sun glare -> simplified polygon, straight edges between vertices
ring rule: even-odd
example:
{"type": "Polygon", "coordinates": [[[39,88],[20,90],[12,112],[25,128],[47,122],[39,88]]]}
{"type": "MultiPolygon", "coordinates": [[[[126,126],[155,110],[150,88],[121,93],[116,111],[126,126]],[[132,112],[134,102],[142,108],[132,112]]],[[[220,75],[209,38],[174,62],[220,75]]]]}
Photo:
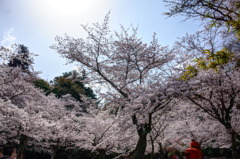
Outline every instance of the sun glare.
{"type": "Polygon", "coordinates": [[[75,16],[85,14],[89,11],[89,8],[93,9],[92,8],[94,7],[93,0],[44,0],[45,5],[47,9],[47,11],[52,12],[50,13],[55,14],[63,16],[75,16]]]}
{"type": "Polygon", "coordinates": [[[27,8],[25,9],[29,10],[28,15],[33,20],[37,27],[42,26],[40,27],[45,29],[39,31],[49,34],[52,34],[54,31],[54,34],[59,34],[69,32],[67,33],[74,32],[79,32],[80,24],[98,22],[100,18],[102,20],[107,12],[111,9],[110,5],[109,0],[56,0],[43,0],[35,1],[29,0],[25,2],[27,8]]]}
{"type": "Polygon", "coordinates": [[[99,1],[93,0],[42,0],[38,1],[33,1],[35,2],[29,1],[30,3],[26,4],[31,8],[32,12],[34,12],[41,16],[44,16],[48,18],[54,17],[63,18],[68,18],[81,17],[95,15],[104,7],[104,4],[99,1]]]}

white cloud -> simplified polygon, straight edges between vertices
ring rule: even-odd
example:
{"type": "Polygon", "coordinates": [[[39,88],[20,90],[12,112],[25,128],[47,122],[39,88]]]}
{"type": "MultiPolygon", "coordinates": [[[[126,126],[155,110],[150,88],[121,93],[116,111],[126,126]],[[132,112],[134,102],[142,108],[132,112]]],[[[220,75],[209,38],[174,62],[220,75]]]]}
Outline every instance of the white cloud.
{"type": "Polygon", "coordinates": [[[3,38],[0,43],[2,47],[3,46],[7,46],[5,47],[10,46],[16,41],[16,37],[13,35],[12,34],[14,30],[15,29],[11,28],[10,29],[5,32],[4,31],[3,38]]]}

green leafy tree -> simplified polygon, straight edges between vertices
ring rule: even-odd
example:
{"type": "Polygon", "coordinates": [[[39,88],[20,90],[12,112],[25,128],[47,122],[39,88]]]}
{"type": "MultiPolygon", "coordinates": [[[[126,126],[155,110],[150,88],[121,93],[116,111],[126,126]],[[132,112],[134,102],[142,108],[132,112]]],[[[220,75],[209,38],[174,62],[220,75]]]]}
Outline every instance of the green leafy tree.
{"type": "Polygon", "coordinates": [[[22,44],[16,44],[14,49],[14,54],[11,58],[8,64],[8,66],[13,67],[20,67],[23,71],[27,72],[30,72],[31,66],[34,62],[33,61],[33,57],[32,59],[31,54],[26,46],[22,44]]]}
{"type": "Polygon", "coordinates": [[[227,67],[240,67],[236,64],[238,63],[234,64],[232,62],[234,58],[234,53],[230,52],[227,48],[225,48],[221,50],[216,52],[212,52],[209,50],[204,50],[204,55],[201,57],[195,59],[194,61],[194,65],[189,65],[186,67],[184,72],[180,79],[184,80],[188,80],[198,75],[199,70],[204,70],[213,69],[216,71],[218,71],[227,67]]]}
{"type": "Polygon", "coordinates": [[[233,31],[236,32],[240,39],[240,4],[239,0],[164,0],[167,4],[169,8],[169,12],[164,13],[169,16],[182,15],[186,17],[186,19],[195,18],[200,18],[208,23],[210,27],[215,26],[226,26],[233,31]]]}
{"type": "Polygon", "coordinates": [[[42,89],[45,93],[47,95],[49,95],[50,94],[52,90],[52,86],[46,81],[42,79],[37,79],[39,80],[34,81],[34,85],[38,88],[42,89]]]}
{"type": "MultiPolygon", "coordinates": [[[[228,41],[228,45],[234,45],[235,43],[239,49],[240,31],[240,4],[239,0],[163,0],[167,5],[169,7],[169,11],[164,13],[170,17],[179,15],[183,16],[187,19],[199,19],[207,24],[208,28],[213,28],[204,30],[204,32],[209,32],[209,35],[211,31],[221,27],[224,28],[222,31],[218,32],[218,40],[223,41],[228,41]],[[232,36],[232,32],[236,33],[237,38],[232,36]],[[234,42],[230,40],[233,37],[234,42]],[[228,33],[229,37],[225,35],[228,33]]],[[[197,75],[198,70],[204,70],[213,69],[217,71],[228,65],[228,66],[232,67],[234,62],[234,67],[239,67],[239,50],[233,50],[228,46],[227,47],[223,45],[216,50],[216,48],[211,48],[212,46],[217,45],[217,42],[210,39],[208,39],[210,46],[202,48],[198,48],[198,52],[202,55],[195,59],[193,65],[189,65],[185,68],[185,72],[180,79],[187,80],[197,75]]],[[[194,40],[191,47],[196,47],[196,43],[194,40]]]]}
{"type": "Polygon", "coordinates": [[[41,89],[45,92],[46,95],[50,95],[48,94],[53,93],[59,98],[67,94],[69,94],[78,101],[82,102],[81,95],[84,95],[93,99],[97,99],[96,95],[93,90],[89,87],[86,86],[83,82],[83,80],[87,78],[85,74],[83,72],[81,76],[80,73],[79,73],[75,71],[70,71],[72,72],[66,72],[61,76],[55,77],[53,81],[50,81],[50,83],[42,79],[39,79],[34,82],[35,86],[41,89]]]}
{"type": "Polygon", "coordinates": [[[77,100],[81,102],[81,94],[85,95],[93,99],[96,99],[96,96],[91,88],[85,86],[85,85],[82,81],[87,77],[81,76],[77,71],[73,71],[71,72],[67,72],[62,74],[64,75],[56,77],[55,77],[53,81],[51,81],[52,87],[53,87],[52,92],[58,96],[58,97],[62,97],[63,95],[70,94],[77,100]]]}

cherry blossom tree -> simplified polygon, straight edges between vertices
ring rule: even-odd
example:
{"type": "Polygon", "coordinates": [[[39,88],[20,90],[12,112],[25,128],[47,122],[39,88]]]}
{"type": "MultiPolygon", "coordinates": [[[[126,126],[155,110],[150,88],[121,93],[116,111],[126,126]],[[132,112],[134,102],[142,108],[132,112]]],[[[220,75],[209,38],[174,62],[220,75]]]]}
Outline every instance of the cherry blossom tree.
{"type": "Polygon", "coordinates": [[[224,147],[230,147],[231,143],[229,136],[223,125],[211,117],[201,109],[197,107],[193,106],[191,102],[186,100],[184,101],[177,100],[177,102],[171,109],[169,113],[168,121],[168,125],[164,131],[164,137],[162,141],[164,146],[170,147],[175,149],[179,151],[184,151],[189,145],[192,139],[197,140],[200,144],[202,148],[211,147],[215,148],[224,147]]]}
{"type": "Polygon", "coordinates": [[[210,116],[222,124],[231,137],[231,139],[233,150],[236,149],[237,142],[236,139],[239,140],[239,127],[235,120],[232,120],[232,118],[237,118],[239,115],[239,111],[237,108],[239,101],[239,85],[235,82],[239,80],[238,76],[238,71],[231,71],[231,73],[221,72],[219,75],[211,71],[198,74],[198,78],[192,80],[187,83],[188,87],[191,91],[185,94],[187,98],[195,105],[205,111],[210,116]]]}
{"type": "Polygon", "coordinates": [[[173,106],[172,105],[171,103],[170,107],[165,108],[164,110],[159,112],[154,115],[152,125],[152,130],[148,138],[149,145],[147,149],[148,153],[151,153],[151,158],[153,159],[154,157],[155,152],[159,152],[163,154],[163,150],[161,146],[162,146],[164,139],[164,132],[166,131],[165,129],[169,126],[169,122],[167,118],[169,117],[169,112],[171,109],[169,108],[173,106]]]}
{"type": "MultiPolygon", "coordinates": [[[[0,118],[1,122],[0,127],[0,134],[1,138],[0,142],[4,143],[8,143],[10,142],[16,144],[18,149],[18,159],[22,159],[27,146],[35,147],[40,151],[45,151],[51,153],[53,159],[56,152],[60,146],[66,146],[73,147],[78,138],[78,135],[81,129],[81,123],[78,116],[81,116],[81,111],[71,111],[67,110],[65,106],[72,105],[76,108],[79,108],[80,103],[75,100],[71,97],[67,95],[59,99],[52,95],[46,96],[41,90],[36,88],[33,83],[37,78],[34,72],[24,72],[21,67],[14,67],[6,65],[9,55],[12,51],[2,47],[1,52],[2,63],[0,65],[1,78],[0,79],[0,118]]],[[[83,104],[90,104],[88,100],[84,100],[83,104]]]]}
{"type": "Polygon", "coordinates": [[[81,133],[82,138],[78,145],[81,149],[89,150],[94,153],[98,156],[98,158],[104,159],[106,155],[115,152],[116,154],[117,147],[116,149],[115,139],[118,133],[120,133],[118,129],[118,127],[116,123],[116,118],[114,115],[110,115],[108,111],[103,111],[96,109],[91,111],[91,113],[81,117],[81,120],[84,124],[84,126],[81,133]]]}
{"type": "Polygon", "coordinates": [[[56,50],[61,56],[66,58],[71,62],[78,62],[89,73],[91,73],[90,79],[95,79],[111,88],[111,90],[105,94],[112,105],[117,106],[120,110],[124,110],[131,117],[132,123],[136,126],[136,130],[139,138],[134,151],[134,156],[139,159],[143,158],[146,147],[146,137],[151,131],[152,118],[153,114],[163,108],[169,103],[171,99],[165,92],[166,88],[161,83],[166,81],[166,77],[164,76],[163,65],[172,60],[174,58],[172,51],[165,47],[160,46],[154,33],[152,40],[149,45],[143,43],[141,39],[137,37],[137,29],[133,27],[126,29],[121,26],[121,32],[112,32],[109,28],[109,13],[105,18],[104,23],[101,25],[97,23],[90,27],[86,25],[83,25],[83,29],[87,32],[88,36],[85,39],[81,38],[77,39],[69,36],[61,37],[57,36],[56,39],[57,44],[50,47],[56,50]]]}
{"type": "Polygon", "coordinates": [[[81,132],[81,131],[84,127],[83,123],[80,118],[76,116],[77,115],[69,111],[67,111],[61,106],[63,105],[56,105],[52,107],[50,113],[44,115],[42,119],[46,121],[42,123],[43,128],[41,131],[41,135],[40,135],[36,138],[37,142],[34,146],[38,151],[42,151],[47,152],[51,155],[51,159],[54,159],[57,153],[60,148],[75,149],[77,144],[82,136],[80,136],[81,132]]]}
{"type": "Polygon", "coordinates": [[[239,143],[239,127],[235,119],[239,118],[239,111],[238,107],[239,103],[239,85],[237,81],[239,81],[239,67],[238,63],[239,59],[239,41],[237,40],[233,43],[226,43],[225,39],[221,40],[216,31],[206,32],[205,36],[203,33],[198,35],[185,37],[182,42],[177,44],[177,49],[182,52],[191,53],[198,56],[193,56],[193,59],[188,61],[188,65],[186,65],[182,75],[178,78],[177,83],[172,89],[177,94],[185,97],[194,105],[209,116],[211,123],[215,123],[217,121],[221,128],[224,127],[225,131],[221,132],[226,135],[229,138],[223,141],[231,141],[231,144],[233,152],[233,158],[237,158],[236,148],[239,143]]]}

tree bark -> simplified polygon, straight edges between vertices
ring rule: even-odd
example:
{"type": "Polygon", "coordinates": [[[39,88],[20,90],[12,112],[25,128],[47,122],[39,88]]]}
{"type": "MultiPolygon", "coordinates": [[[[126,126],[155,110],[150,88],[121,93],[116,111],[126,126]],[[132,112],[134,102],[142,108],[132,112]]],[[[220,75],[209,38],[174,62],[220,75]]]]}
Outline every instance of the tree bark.
{"type": "Polygon", "coordinates": [[[20,142],[19,147],[17,153],[17,159],[23,159],[24,157],[25,149],[27,145],[28,141],[28,137],[25,135],[21,135],[20,138],[20,142]]]}
{"type": "Polygon", "coordinates": [[[54,151],[51,156],[51,159],[54,159],[56,154],[56,152],[54,151]]]}
{"type": "Polygon", "coordinates": [[[229,122],[225,122],[227,123],[223,123],[223,124],[231,136],[232,151],[232,159],[239,159],[240,155],[239,157],[237,150],[237,145],[238,147],[236,139],[238,134],[236,133],[232,127],[231,123],[229,122]]]}
{"type": "Polygon", "coordinates": [[[106,158],[106,154],[105,150],[101,149],[99,151],[99,159],[105,159],[106,158]]]}
{"type": "Polygon", "coordinates": [[[144,132],[140,134],[139,137],[136,147],[134,151],[134,154],[133,155],[134,159],[144,159],[144,155],[146,148],[146,144],[147,146],[146,142],[146,138],[148,133],[144,132]]]}
{"type": "Polygon", "coordinates": [[[150,136],[151,146],[151,159],[154,159],[154,152],[155,154],[154,147],[154,138],[153,140],[152,136],[150,136]]]}
{"type": "Polygon", "coordinates": [[[231,133],[231,137],[232,147],[232,159],[239,159],[240,156],[238,156],[237,149],[237,144],[235,136],[235,133],[232,129],[231,133]]]}
{"type": "Polygon", "coordinates": [[[160,158],[168,158],[167,154],[164,152],[162,145],[162,143],[158,143],[159,147],[160,158]]]}
{"type": "Polygon", "coordinates": [[[150,129],[150,125],[148,124],[144,124],[139,126],[138,125],[138,130],[137,130],[139,138],[135,149],[133,154],[133,158],[136,159],[144,159],[145,157],[145,152],[147,144],[147,136],[150,132],[151,131],[150,129]]]}
{"type": "Polygon", "coordinates": [[[137,132],[139,137],[135,150],[133,152],[133,159],[143,159],[146,157],[144,156],[147,144],[147,136],[151,131],[151,125],[152,121],[151,123],[152,114],[149,114],[149,122],[144,124],[139,124],[137,118],[135,113],[132,117],[132,120],[133,124],[137,126],[137,132]]]}

